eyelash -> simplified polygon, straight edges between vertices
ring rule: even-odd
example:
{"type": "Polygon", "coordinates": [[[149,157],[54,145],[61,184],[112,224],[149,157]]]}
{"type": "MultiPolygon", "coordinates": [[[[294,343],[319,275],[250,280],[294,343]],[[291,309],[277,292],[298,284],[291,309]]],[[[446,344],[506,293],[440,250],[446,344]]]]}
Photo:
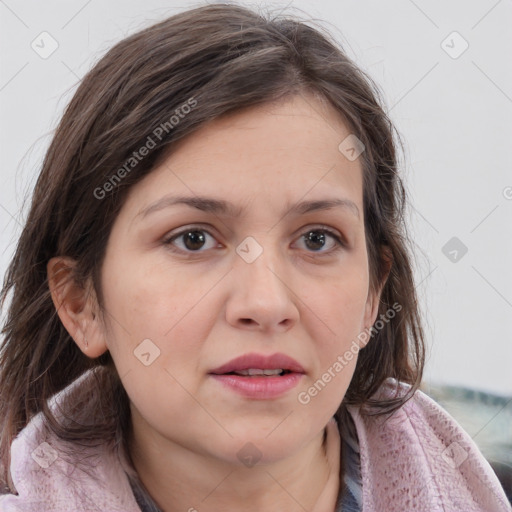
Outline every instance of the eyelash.
{"type": "MultiPolygon", "coordinates": [[[[206,228],[200,225],[193,225],[167,237],[163,240],[163,244],[167,246],[171,251],[183,254],[200,254],[207,251],[203,250],[199,250],[195,251],[179,249],[172,245],[174,241],[184,235],[192,231],[198,231],[206,233],[213,238],[215,238],[206,228]]],[[[346,247],[346,244],[342,238],[336,232],[325,226],[318,227],[314,227],[307,230],[302,233],[299,238],[311,232],[319,232],[328,235],[334,239],[337,245],[333,249],[326,251],[307,251],[311,254],[323,256],[331,255],[346,247]]]]}

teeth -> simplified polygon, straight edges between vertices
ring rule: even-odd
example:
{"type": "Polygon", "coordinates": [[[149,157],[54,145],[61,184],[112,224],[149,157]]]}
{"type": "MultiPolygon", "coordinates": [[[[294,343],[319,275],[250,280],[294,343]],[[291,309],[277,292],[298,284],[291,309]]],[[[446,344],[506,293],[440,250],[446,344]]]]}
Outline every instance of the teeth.
{"type": "Polygon", "coordinates": [[[245,376],[259,376],[263,375],[270,376],[275,375],[279,375],[284,371],[281,369],[249,369],[245,370],[242,370],[234,372],[235,374],[245,376]]]}

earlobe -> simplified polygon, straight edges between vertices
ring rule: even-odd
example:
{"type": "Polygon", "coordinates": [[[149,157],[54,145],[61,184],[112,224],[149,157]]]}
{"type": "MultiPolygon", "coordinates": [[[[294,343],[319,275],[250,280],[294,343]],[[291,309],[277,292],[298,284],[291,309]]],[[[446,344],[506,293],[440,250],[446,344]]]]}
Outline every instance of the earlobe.
{"type": "Polygon", "coordinates": [[[54,304],[61,322],[82,352],[89,357],[93,358],[98,357],[108,350],[98,316],[95,312],[96,299],[91,286],[84,287],[77,283],[74,277],[75,260],[64,257],[53,257],[47,265],[48,284],[54,304]]]}

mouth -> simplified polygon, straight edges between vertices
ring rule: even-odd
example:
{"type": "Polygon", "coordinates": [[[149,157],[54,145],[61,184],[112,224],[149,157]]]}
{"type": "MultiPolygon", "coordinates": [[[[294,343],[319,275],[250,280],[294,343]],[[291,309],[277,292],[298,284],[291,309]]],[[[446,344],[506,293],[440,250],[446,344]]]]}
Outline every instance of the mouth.
{"type": "Polygon", "coordinates": [[[286,374],[293,373],[291,370],[283,369],[245,369],[247,370],[242,370],[230,372],[226,373],[226,375],[238,375],[248,377],[262,377],[277,376],[281,376],[286,374]]]}
{"type": "Polygon", "coordinates": [[[229,390],[248,398],[255,399],[273,399],[281,396],[296,386],[305,374],[303,367],[295,360],[284,354],[274,354],[270,356],[255,354],[245,354],[211,371],[210,375],[215,381],[219,382],[229,390]]]}
{"type": "Polygon", "coordinates": [[[272,376],[290,373],[305,373],[304,369],[296,360],[285,354],[279,353],[269,355],[265,355],[253,353],[249,353],[238,357],[226,363],[215,369],[211,370],[210,374],[236,374],[246,376],[272,376]]]}

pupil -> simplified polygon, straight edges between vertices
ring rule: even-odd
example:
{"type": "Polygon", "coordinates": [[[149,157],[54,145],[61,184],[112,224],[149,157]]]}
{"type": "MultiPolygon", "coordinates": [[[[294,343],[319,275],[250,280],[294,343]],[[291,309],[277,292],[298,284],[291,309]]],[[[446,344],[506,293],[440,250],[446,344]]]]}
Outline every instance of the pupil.
{"type": "Polygon", "coordinates": [[[309,247],[309,242],[317,243],[322,242],[320,247],[317,248],[321,248],[324,246],[325,242],[325,234],[318,231],[310,231],[306,236],[306,243],[309,247]],[[320,233],[320,235],[319,236],[314,233],[320,233]]]}
{"type": "Polygon", "coordinates": [[[192,231],[188,232],[185,236],[185,244],[187,248],[192,250],[201,248],[205,241],[205,238],[201,231],[192,231]],[[192,243],[187,243],[187,241],[192,241],[192,243]]]}

